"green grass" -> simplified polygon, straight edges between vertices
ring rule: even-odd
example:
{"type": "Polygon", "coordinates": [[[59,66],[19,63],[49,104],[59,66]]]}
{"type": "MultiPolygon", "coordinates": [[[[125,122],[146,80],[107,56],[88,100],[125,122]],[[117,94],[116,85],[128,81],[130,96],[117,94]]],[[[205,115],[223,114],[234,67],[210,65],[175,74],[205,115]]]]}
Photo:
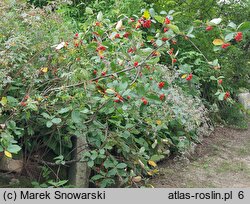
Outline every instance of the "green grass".
{"type": "Polygon", "coordinates": [[[224,161],[220,163],[215,170],[218,173],[238,173],[242,172],[248,174],[250,174],[250,169],[247,164],[241,161],[239,162],[232,162],[224,161]]]}

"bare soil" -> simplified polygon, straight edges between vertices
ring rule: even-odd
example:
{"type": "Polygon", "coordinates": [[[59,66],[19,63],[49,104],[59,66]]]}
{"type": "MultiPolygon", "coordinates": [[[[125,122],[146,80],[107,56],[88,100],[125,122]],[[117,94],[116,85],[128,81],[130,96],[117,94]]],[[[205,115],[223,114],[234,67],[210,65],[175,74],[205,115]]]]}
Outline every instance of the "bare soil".
{"type": "Polygon", "coordinates": [[[162,162],[159,166],[160,174],[151,180],[152,186],[159,188],[217,188],[241,188],[250,187],[250,122],[247,130],[240,130],[223,127],[217,127],[213,133],[208,137],[204,138],[203,142],[196,149],[196,151],[192,158],[183,162],[183,160],[178,161],[170,160],[162,162]]]}

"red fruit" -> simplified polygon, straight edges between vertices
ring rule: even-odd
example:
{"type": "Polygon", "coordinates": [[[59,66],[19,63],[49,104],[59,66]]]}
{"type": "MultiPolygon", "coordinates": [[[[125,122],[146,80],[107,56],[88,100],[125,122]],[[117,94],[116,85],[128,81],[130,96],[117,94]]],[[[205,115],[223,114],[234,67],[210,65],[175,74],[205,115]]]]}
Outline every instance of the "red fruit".
{"type": "Polygon", "coordinates": [[[178,60],[174,58],[173,60],[172,58],[172,63],[176,63],[177,61],[178,60]]]}
{"type": "Polygon", "coordinates": [[[120,34],[118,32],[115,36],[115,38],[120,38],[120,34]]]}
{"type": "Polygon", "coordinates": [[[97,48],[97,51],[105,51],[106,49],[107,48],[101,45],[97,48]]]}
{"type": "Polygon", "coordinates": [[[168,38],[167,37],[163,37],[162,40],[163,42],[164,40],[164,42],[168,40],[168,38]]]}
{"type": "Polygon", "coordinates": [[[214,28],[211,26],[207,26],[206,29],[206,31],[210,31],[214,28]]]}
{"type": "Polygon", "coordinates": [[[168,31],[170,29],[165,27],[164,29],[164,33],[168,31]]]}
{"type": "Polygon", "coordinates": [[[221,79],[219,79],[218,82],[218,84],[222,84],[223,80],[221,79]]]}
{"type": "Polygon", "coordinates": [[[127,99],[130,99],[132,97],[128,96],[127,95],[127,99]]]}
{"type": "Polygon", "coordinates": [[[152,54],[152,56],[158,56],[158,55],[157,51],[153,51],[152,54]]]}
{"type": "Polygon", "coordinates": [[[150,28],[151,24],[151,20],[147,20],[143,22],[143,27],[146,28],[150,28]]]}
{"type": "Polygon", "coordinates": [[[147,105],[148,103],[148,102],[144,97],[142,98],[141,99],[144,105],[147,105]]]}
{"type": "Polygon", "coordinates": [[[104,76],[106,75],[106,74],[105,70],[104,72],[101,73],[103,77],[104,76]]]}
{"type": "Polygon", "coordinates": [[[188,77],[187,76],[186,80],[189,81],[191,80],[193,76],[191,72],[188,77]]]}
{"type": "Polygon", "coordinates": [[[77,32],[74,37],[74,38],[78,38],[79,36],[79,34],[77,32]]]}
{"type": "Polygon", "coordinates": [[[237,32],[236,36],[234,38],[236,41],[237,42],[241,41],[243,37],[243,36],[242,32],[237,32]]]}
{"type": "Polygon", "coordinates": [[[94,69],[93,74],[96,75],[97,73],[96,69],[95,71],[94,69]]]}
{"type": "Polygon", "coordinates": [[[176,40],[172,40],[172,44],[176,45],[175,44],[178,42],[176,40]]]}
{"type": "Polygon", "coordinates": [[[153,80],[153,78],[151,77],[148,79],[153,80]]]}
{"type": "Polygon", "coordinates": [[[222,46],[222,49],[225,49],[231,45],[230,43],[223,43],[225,44],[222,44],[221,48],[222,46]]]}
{"type": "Polygon", "coordinates": [[[227,91],[224,96],[224,100],[228,100],[226,99],[230,97],[230,92],[227,91]]]}
{"type": "Polygon", "coordinates": [[[159,98],[160,98],[161,102],[162,101],[165,99],[165,95],[163,94],[161,94],[159,98]]]}
{"type": "Polygon", "coordinates": [[[116,97],[121,101],[123,101],[123,98],[120,94],[116,93],[116,97]]]}
{"type": "Polygon", "coordinates": [[[128,38],[130,34],[131,33],[127,32],[123,35],[123,37],[128,38]]]}
{"type": "Polygon", "coordinates": [[[25,100],[29,99],[29,95],[27,95],[24,97],[24,101],[25,100]]]}
{"type": "Polygon", "coordinates": [[[134,18],[130,18],[130,21],[133,22],[135,21],[134,18]]]}
{"type": "Polygon", "coordinates": [[[121,100],[118,99],[114,100],[114,102],[119,103],[120,101],[121,100]]]}
{"type": "Polygon", "coordinates": [[[98,32],[93,32],[93,35],[100,36],[98,32]]]}
{"type": "Polygon", "coordinates": [[[167,17],[166,16],[165,23],[166,24],[170,24],[171,22],[169,18],[167,17]]]}
{"type": "Polygon", "coordinates": [[[136,61],[134,64],[135,67],[137,67],[139,63],[136,61]]]}
{"type": "Polygon", "coordinates": [[[96,22],[95,25],[99,27],[101,24],[100,22],[96,22]]]}
{"type": "Polygon", "coordinates": [[[168,52],[169,55],[172,55],[174,50],[174,48],[171,48],[168,52]]]}
{"type": "Polygon", "coordinates": [[[19,103],[21,104],[20,105],[23,107],[27,106],[27,103],[23,101],[19,103]]]}
{"type": "Polygon", "coordinates": [[[137,24],[136,27],[136,29],[139,29],[141,26],[141,24],[137,24]]]}
{"type": "Polygon", "coordinates": [[[159,82],[158,85],[159,88],[162,89],[164,87],[165,83],[166,82],[159,82]]]}
{"type": "Polygon", "coordinates": [[[100,59],[104,59],[104,56],[100,55],[100,59]]]}
{"type": "Polygon", "coordinates": [[[79,47],[79,43],[75,43],[74,47],[75,45],[75,47],[79,47]]]}
{"type": "Polygon", "coordinates": [[[130,53],[134,52],[134,49],[133,48],[129,48],[128,51],[128,53],[130,53]]]}

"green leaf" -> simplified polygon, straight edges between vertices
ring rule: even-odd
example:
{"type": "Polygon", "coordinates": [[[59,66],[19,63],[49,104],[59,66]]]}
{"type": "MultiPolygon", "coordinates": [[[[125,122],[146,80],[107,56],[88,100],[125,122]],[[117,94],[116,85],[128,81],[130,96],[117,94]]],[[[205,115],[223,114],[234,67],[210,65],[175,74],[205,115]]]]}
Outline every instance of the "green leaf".
{"type": "Polygon", "coordinates": [[[104,162],[104,167],[107,169],[111,167],[114,168],[115,166],[114,162],[112,160],[108,159],[104,162]]]}
{"type": "Polygon", "coordinates": [[[12,120],[8,122],[7,125],[9,129],[14,130],[16,129],[16,125],[15,121],[12,120]]]}
{"type": "Polygon", "coordinates": [[[55,124],[58,124],[62,122],[63,121],[59,118],[53,118],[51,122],[55,124]]]}
{"type": "Polygon", "coordinates": [[[117,174],[117,170],[114,168],[115,169],[111,169],[107,174],[108,177],[111,177],[116,175],[117,174]]]}
{"type": "Polygon", "coordinates": [[[149,9],[149,10],[151,17],[154,17],[155,15],[155,10],[152,8],[149,9]]]}
{"type": "Polygon", "coordinates": [[[225,93],[223,93],[225,92],[221,93],[218,97],[219,100],[222,101],[224,100],[225,93]]]}
{"type": "Polygon", "coordinates": [[[52,127],[53,123],[51,121],[47,121],[46,125],[48,128],[52,127]]]}
{"type": "Polygon", "coordinates": [[[104,179],[101,183],[100,187],[103,188],[104,188],[113,184],[115,184],[115,183],[114,179],[104,179]]]}
{"type": "Polygon", "coordinates": [[[90,7],[86,7],[85,12],[85,13],[90,15],[93,14],[93,11],[90,7]]]}
{"type": "Polygon", "coordinates": [[[91,180],[96,181],[105,177],[99,174],[98,174],[96,175],[92,177],[91,176],[91,180]]]}
{"type": "Polygon", "coordinates": [[[103,19],[103,13],[100,11],[97,16],[97,20],[100,21],[104,20],[103,19]]]}
{"type": "Polygon", "coordinates": [[[250,22],[248,21],[246,22],[244,22],[239,25],[237,29],[237,31],[246,31],[250,30],[250,22]]]}
{"type": "Polygon", "coordinates": [[[127,166],[127,164],[123,163],[119,163],[116,167],[116,168],[121,169],[128,167],[127,166]]]}
{"type": "Polygon", "coordinates": [[[59,114],[63,114],[69,112],[70,110],[70,108],[66,107],[67,108],[63,108],[58,111],[59,114]]]}
{"type": "Polygon", "coordinates": [[[162,40],[158,39],[157,38],[156,42],[155,42],[158,47],[159,47],[163,44],[162,40]]]}
{"type": "Polygon", "coordinates": [[[180,34],[181,33],[178,27],[178,26],[172,24],[168,24],[167,27],[173,30],[176,34],[180,34]]]}
{"type": "Polygon", "coordinates": [[[161,16],[156,15],[155,17],[154,15],[155,20],[158,22],[163,24],[165,20],[165,18],[161,16]]]}
{"type": "Polygon", "coordinates": [[[225,36],[225,41],[229,42],[231,40],[234,38],[235,33],[230,33],[225,36]]]}
{"type": "Polygon", "coordinates": [[[165,158],[164,157],[163,155],[154,155],[149,159],[156,162],[157,162],[165,158]]]}
{"type": "Polygon", "coordinates": [[[21,149],[21,147],[20,146],[11,144],[7,149],[8,152],[17,154],[21,149]]]}
{"type": "Polygon", "coordinates": [[[230,27],[234,29],[236,29],[236,27],[237,27],[235,23],[231,22],[228,24],[228,27],[230,27]]]}
{"type": "Polygon", "coordinates": [[[216,18],[212,20],[211,19],[210,24],[215,25],[217,25],[221,23],[222,19],[220,18],[216,18]]]}
{"type": "Polygon", "coordinates": [[[40,114],[46,119],[51,119],[51,116],[48,114],[44,112],[40,114]]]}
{"type": "Polygon", "coordinates": [[[187,31],[187,35],[191,34],[193,32],[194,26],[191,26],[188,32],[187,31]]]}
{"type": "Polygon", "coordinates": [[[215,80],[216,81],[217,80],[214,76],[210,76],[210,80],[215,80]]]}
{"type": "Polygon", "coordinates": [[[172,14],[173,17],[182,13],[183,12],[176,12],[172,14]]]}
{"type": "Polygon", "coordinates": [[[94,165],[94,161],[91,160],[87,162],[88,165],[91,169],[94,165]]]}
{"type": "Polygon", "coordinates": [[[80,123],[81,121],[80,112],[78,111],[74,111],[76,110],[72,111],[71,116],[72,119],[74,123],[80,123]]]}

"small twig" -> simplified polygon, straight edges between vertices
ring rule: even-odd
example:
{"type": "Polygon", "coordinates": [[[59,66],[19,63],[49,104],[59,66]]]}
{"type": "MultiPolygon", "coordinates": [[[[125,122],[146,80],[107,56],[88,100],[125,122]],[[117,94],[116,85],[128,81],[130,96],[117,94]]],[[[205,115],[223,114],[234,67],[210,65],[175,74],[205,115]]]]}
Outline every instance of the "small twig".
{"type": "MultiPolygon", "coordinates": [[[[51,166],[58,166],[62,165],[61,163],[49,162],[44,160],[32,158],[31,160],[35,160],[34,161],[39,163],[40,164],[51,166]]],[[[74,163],[78,162],[82,159],[81,158],[79,159],[75,160],[77,159],[67,161],[66,160],[64,165],[66,165],[64,166],[74,163]]],[[[85,162],[87,161],[82,161],[85,162]]]]}
{"type": "Polygon", "coordinates": [[[188,39],[189,43],[190,41],[191,43],[200,53],[206,61],[208,64],[209,62],[209,61],[199,48],[198,48],[192,40],[188,39]]]}

